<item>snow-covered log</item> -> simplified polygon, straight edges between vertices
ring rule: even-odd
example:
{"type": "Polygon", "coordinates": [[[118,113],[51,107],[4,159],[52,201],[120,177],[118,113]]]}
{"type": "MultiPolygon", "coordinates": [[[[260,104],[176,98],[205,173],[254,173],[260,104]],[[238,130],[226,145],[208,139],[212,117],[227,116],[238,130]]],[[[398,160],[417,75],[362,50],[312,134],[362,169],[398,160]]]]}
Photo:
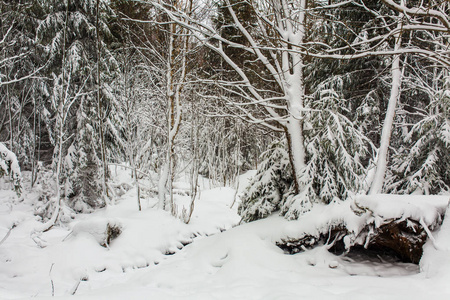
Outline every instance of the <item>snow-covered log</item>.
{"type": "Polygon", "coordinates": [[[347,252],[356,246],[382,253],[391,253],[401,260],[406,262],[419,263],[423,252],[423,247],[428,239],[434,240],[431,231],[437,229],[442,223],[450,198],[449,196],[388,195],[372,195],[370,196],[358,196],[351,200],[343,202],[337,201],[327,206],[317,206],[289,226],[283,239],[276,244],[288,253],[296,253],[321,244],[327,244],[329,249],[339,252],[347,252]]]}

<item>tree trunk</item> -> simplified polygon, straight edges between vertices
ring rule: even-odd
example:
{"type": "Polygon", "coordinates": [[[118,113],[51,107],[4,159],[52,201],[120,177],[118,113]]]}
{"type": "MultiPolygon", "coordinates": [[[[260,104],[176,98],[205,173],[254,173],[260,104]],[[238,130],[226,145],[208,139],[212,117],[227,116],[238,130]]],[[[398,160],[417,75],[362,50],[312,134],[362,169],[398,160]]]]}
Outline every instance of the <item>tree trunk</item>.
{"type": "MultiPolygon", "coordinates": [[[[282,59],[285,83],[285,91],[289,116],[286,126],[288,145],[288,150],[293,172],[294,181],[296,193],[300,193],[302,190],[301,175],[305,167],[306,152],[304,144],[303,128],[304,100],[305,95],[303,69],[304,63],[303,55],[291,52],[284,52],[282,59]]],[[[298,19],[298,24],[295,24],[291,21],[286,21],[286,31],[292,35],[289,39],[294,45],[301,45],[304,43],[305,31],[306,10],[307,4],[307,0],[302,0],[300,4],[300,11],[298,19]]],[[[288,7],[288,3],[282,0],[282,6],[285,11],[286,17],[289,12],[288,7]]],[[[285,46],[289,48],[290,44],[285,46]]]]}
{"type": "MultiPolygon", "coordinates": [[[[376,166],[374,178],[370,189],[369,194],[376,194],[381,193],[385,177],[387,166],[388,156],[388,152],[392,130],[397,104],[401,91],[401,80],[400,55],[394,55],[391,69],[392,83],[388,105],[382,131],[380,145],[376,160],[376,166]]],[[[403,23],[400,20],[397,27],[398,33],[394,35],[395,39],[395,52],[401,48],[402,38],[401,36],[403,23]]],[[[400,13],[399,18],[404,17],[400,13]]]]}
{"type": "Polygon", "coordinates": [[[289,157],[292,168],[294,180],[295,191],[297,194],[301,192],[302,185],[301,182],[301,175],[305,166],[305,148],[303,142],[303,126],[302,122],[291,117],[288,125],[287,126],[286,133],[288,144],[288,149],[289,157]]]}
{"type": "Polygon", "coordinates": [[[136,184],[137,196],[138,208],[140,212],[141,210],[140,193],[139,181],[137,171],[135,166],[134,168],[135,184],[136,184]]]}
{"type": "MultiPolygon", "coordinates": [[[[102,196],[107,198],[109,197],[108,193],[107,184],[108,168],[106,160],[106,149],[104,135],[103,112],[100,89],[101,85],[100,72],[100,59],[101,51],[100,47],[101,43],[100,44],[99,21],[99,6],[100,0],[97,0],[96,7],[96,33],[97,67],[97,110],[99,121],[100,145],[102,163],[103,167],[102,190],[102,196]]],[[[105,202],[108,203],[108,201],[105,202]]]]}
{"type": "Polygon", "coordinates": [[[167,182],[169,175],[169,162],[167,161],[164,165],[161,172],[160,177],[158,184],[158,198],[159,196],[158,209],[164,210],[166,207],[166,197],[167,187],[166,189],[167,182]]]}
{"type": "MultiPolygon", "coordinates": [[[[175,175],[176,164],[175,149],[175,140],[180,128],[182,118],[181,95],[186,75],[187,64],[186,57],[186,52],[189,44],[188,39],[188,35],[184,33],[186,29],[182,29],[181,34],[177,30],[177,26],[175,23],[169,24],[169,45],[167,57],[166,83],[167,103],[168,108],[167,117],[168,130],[167,143],[167,161],[161,176],[159,183],[159,193],[165,193],[168,189],[170,198],[168,202],[164,194],[159,194],[159,208],[163,207],[171,212],[174,217],[177,213],[173,201],[173,183],[175,175]],[[181,40],[177,42],[176,38],[181,40]]],[[[183,4],[180,2],[173,5],[177,7],[183,4]]],[[[188,4],[193,5],[189,1],[188,4]]]]}

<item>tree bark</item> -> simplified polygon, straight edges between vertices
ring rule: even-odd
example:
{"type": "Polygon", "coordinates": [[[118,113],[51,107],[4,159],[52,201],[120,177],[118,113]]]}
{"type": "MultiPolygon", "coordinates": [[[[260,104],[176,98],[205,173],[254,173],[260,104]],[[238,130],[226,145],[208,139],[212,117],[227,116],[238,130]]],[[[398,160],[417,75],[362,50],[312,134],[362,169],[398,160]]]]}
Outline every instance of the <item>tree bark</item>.
{"type": "MultiPolygon", "coordinates": [[[[392,83],[388,105],[385,118],[383,125],[380,144],[376,160],[376,166],[374,178],[370,189],[369,194],[377,194],[382,192],[387,166],[389,145],[390,145],[390,141],[397,103],[401,92],[401,82],[400,55],[394,55],[391,68],[392,83]]],[[[403,24],[400,20],[397,26],[398,33],[394,35],[395,39],[395,52],[401,48],[402,38],[402,28],[403,24]]],[[[403,18],[403,14],[399,14],[399,19],[403,18]]]]}

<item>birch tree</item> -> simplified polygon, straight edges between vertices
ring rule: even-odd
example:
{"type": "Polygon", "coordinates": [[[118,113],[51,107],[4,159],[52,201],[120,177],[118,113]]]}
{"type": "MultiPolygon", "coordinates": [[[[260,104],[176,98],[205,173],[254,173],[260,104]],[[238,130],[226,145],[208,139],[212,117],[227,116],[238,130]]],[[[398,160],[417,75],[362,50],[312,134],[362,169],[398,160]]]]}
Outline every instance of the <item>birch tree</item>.
{"type": "MultiPolygon", "coordinates": [[[[315,174],[313,166],[316,161],[308,159],[313,153],[306,148],[312,141],[306,139],[305,126],[313,124],[312,119],[314,115],[313,95],[305,90],[305,69],[310,59],[307,51],[318,52],[314,49],[322,47],[323,43],[315,42],[310,34],[317,21],[312,13],[316,3],[304,1],[280,1],[251,2],[252,13],[256,16],[257,26],[251,27],[246,26],[235,11],[236,4],[229,1],[224,2],[232,21],[230,26],[234,26],[242,37],[241,41],[230,39],[222,35],[215,27],[196,21],[179,10],[172,9],[160,3],[154,4],[168,15],[172,20],[196,33],[192,35],[201,43],[216,53],[237,75],[236,80],[206,80],[206,82],[215,85],[236,96],[233,100],[225,100],[228,106],[232,108],[235,116],[268,128],[273,131],[285,134],[290,162],[293,174],[293,194],[283,213],[294,218],[311,207],[312,203],[318,201],[328,202],[330,197],[323,198],[318,193],[319,187],[315,187],[315,174]],[[229,53],[230,48],[242,49],[249,56],[248,61],[261,67],[246,68],[241,60],[231,57],[229,53]]],[[[344,162],[334,161],[338,164],[347,162],[353,151],[365,152],[364,137],[355,139],[358,145],[351,150],[344,142],[335,144],[343,153],[350,154],[344,162]]],[[[324,109],[332,112],[329,116],[336,121],[334,129],[353,126],[351,122],[347,122],[337,116],[332,107],[324,109]]],[[[358,182],[353,186],[349,181],[344,186],[357,189],[358,182]]],[[[340,176],[338,171],[332,171],[333,176],[340,176]]],[[[354,165],[346,164],[348,172],[354,165]]],[[[322,93],[323,100],[330,99],[322,93]]],[[[343,137],[337,132],[335,136],[341,138],[343,137]]],[[[312,137],[316,131],[311,131],[312,137]]],[[[310,150],[315,150],[311,145],[310,150]]]]}
{"type": "MultiPolygon", "coordinates": [[[[182,104],[183,90],[185,83],[188,70],[187,67],[187,56],[189,44],[189,35],[187,35],[185,28],[180,26],[174,22],[169,22],[167,32],[167,46],[168,46],[166,58],[166,78],[167,120],[167,148],[166,161],[162,169],[158,185],[159,202],[158,207],[170,211],[174,217],[177,213],[173,197],[173,183],[175,175],[176,165],[175,140],[179,132],[182,118],[182,104]],[[165,199],[167,191],[169,194],[169,199],[165,199]]],[[[192,6],[192,2],[188,1],[184,3],[180,1],[173,1],[171,7],[177,10],[184,10],[189,17],[192,6]]]]}
{"type": "MultiPolygon", "coordinates": [[[[381,192],[387,167],[387,159],[388,151],[394,118],[398,100],[400,96],[401,80],[402,71],[400,64],[401,54],[396,54],[392,57],[391,70],[391,80],[392,78],[391,88],[385,119],[382,129],[380,145],[376,159],[376,166],[374,178],[370,189],[369,194],[376,194],[381,192]]],[[[394,51],[397,52],[402,48],[402,41],[403,13],[398,14],[397,26],[395,30],[394,39],[394,51]]],[[[402,0],[402,5],[404,5],[404,1],[402,0]]]]}

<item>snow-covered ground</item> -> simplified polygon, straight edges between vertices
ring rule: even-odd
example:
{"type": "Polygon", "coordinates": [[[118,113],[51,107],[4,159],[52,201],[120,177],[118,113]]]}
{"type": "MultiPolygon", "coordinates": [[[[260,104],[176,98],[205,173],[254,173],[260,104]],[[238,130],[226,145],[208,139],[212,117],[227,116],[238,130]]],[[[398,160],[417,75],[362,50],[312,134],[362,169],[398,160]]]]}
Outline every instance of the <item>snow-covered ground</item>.
{"type": "MultiPolygon", "coordinates": [[[[236,192],[231,188],[209,188],[205,181],[195,207],[191,223],[187,225],[172,217],[169,213],[153,208],[157,199],[142,199],[143,210],[138,212],[135,189],[131,189],[117,200],[115,204],[91,214],[78,215],[66,226],[54,228],[40,236],[30,234],[38,224],[31,205],[36,200],[37,194],[25,193],[23,202],[19,202],[13,192],[0,190],[0,239],[7,235],[11,226],[16,224],[0,247],[0,299],[51,297],[89,299],[424,299],[450,299],[450,217],[446,220],[440,230],[432,233],[436,241],[427,243],[420,266],[384,261],[378,258],[335,256],[322,247],[294,255],[288,255],[275,245],[276,241],[304,225],[301,221],[290,222],[277,216],[238,226],[237,204],[230,208],[236,192]],[[122,226],[122,233],[106,247],[100,246],[102,231],[108,223],[122,226]]],[[[115,180],[132,183],[123,171],[115,180]]],[[[246,185],[248,174],[242,176],[239,191],[246,185]]],[[[182,196],[178,196],[178,201],[188,203],[182,196]]],[[[360,203],[370,204],[368,199],[361,199],[360,203]]],[[[177,185],[182,190],[183,183],[177,185]]]]}

